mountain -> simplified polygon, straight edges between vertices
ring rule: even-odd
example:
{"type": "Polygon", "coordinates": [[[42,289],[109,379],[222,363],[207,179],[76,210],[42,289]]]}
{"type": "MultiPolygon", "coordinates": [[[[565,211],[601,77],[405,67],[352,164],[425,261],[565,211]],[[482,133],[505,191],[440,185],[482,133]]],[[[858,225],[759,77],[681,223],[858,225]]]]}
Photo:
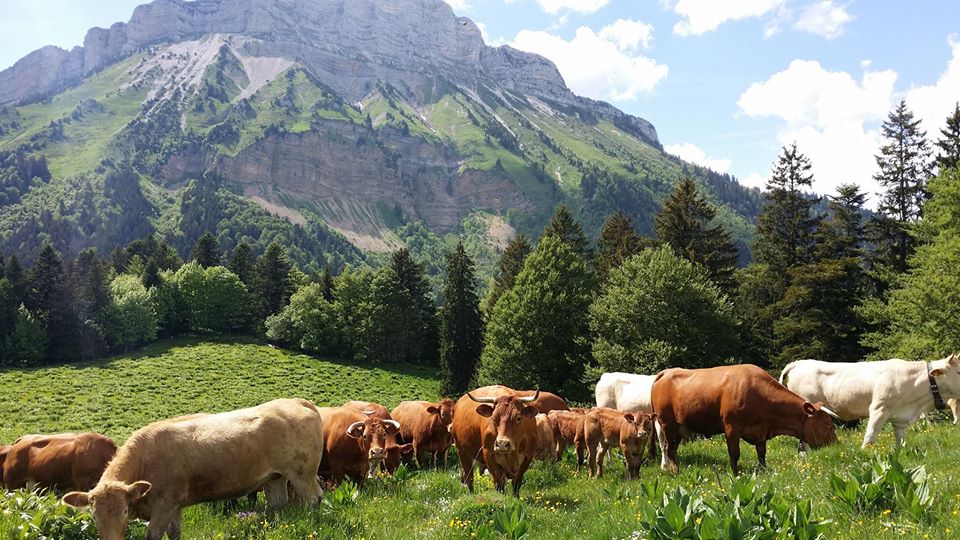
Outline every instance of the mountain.
{"type": "Polygon", "coordinates": [[[683,175],[695,177],[720,207],[720,219],[742,241],[749,238],[760,195],[733,180],[664,154],[653,125],[608,104],[574,95],[550,60],[505,46],[487,47],[473,21],[457,16],[443,0],[157,0],[137,8],[129,22],[89,30],[83,46],[67,51],[50,46],[31,53],[0,74],[0,252],[17,252],[29,260],[44,240],[71,254],[90,244],[106,251],[145,232],[159,232],[184,252],[207,229],[217,234],[226,250],[243,238],[261,247],[272,237],[294,243],[299,263],[349,264],[404,243],[434,251],[447,235],[473,235],[477,253],[492,265],[493,251],[516,230],[535,233],[560,202],[575,208],[589,232],[596,232],[608,214],[619,208],[632,215],[642,232],[651,232],[653,214],[683,175]]]}

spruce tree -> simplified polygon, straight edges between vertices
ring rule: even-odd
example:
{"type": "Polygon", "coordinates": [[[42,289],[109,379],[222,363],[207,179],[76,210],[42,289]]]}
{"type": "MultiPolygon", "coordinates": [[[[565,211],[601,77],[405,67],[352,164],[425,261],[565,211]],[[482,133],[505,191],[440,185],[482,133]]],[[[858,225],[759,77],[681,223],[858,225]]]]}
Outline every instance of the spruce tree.
{"type": "Polygon", "coordinates": [[[616,211],[605,223],[597,241],[593,264],[598,283],[605,282],[610,272],[621,265],[628,258],[639,253],[642,249],[643,243],[641,238],[634,229],[632,219],[620,211],[616,211]]]}
{"type": "Polygon", "coordinates": [[[28,306],[45,331],[47,338],[46,357],[48,361],[69,361],[78,359],[80,352],[76,346],[80,335],[80,322],[75,309],[76,298],[66,276],[60,256],[50,244],[45,244],[31,272],[28,299],[28,306]]]}
{"type": "Polygon", "coordinates": [[[0,254],[0,278],[1,280],[4,276],[5,268],[5,258],[1,252],[0,254]]]}
{"type": "Polygon", "coordinates": [[[109,277],[108,267],[93,248],[82,250],[73,266],[70,285],[76,291],[78,316],[81,323],[81,340],[78,345],[82,358],[92,358],[104,355],[107,350],[110,311],[112,307],[112,300],[109,285],[109,277]]]}
{"type": "Polygon", "coordinates": [[[227,268],[233,273],[238,276],[243,283],[248,287],[252,285],[255,266],[255,258],[251,246],[243,240],[234,248],[227,268]]]}
{"type": "Polygon", "coordinates": [[[214,236],[206,231],[197,241],[191,254],[191,260],[196,261],[201,267],[206,268],[221,265],[222,254],[218,242],[214,236]]]}
{"type": "Polygon", "coordinates": [[[26,290],[28,286],[28,278],[17,256],[14,254],[7,259],[4,271],[4,276],[9,282],[13,292],[13,298],[18,306],[26,301],[26,290]]]}
{"type": "Polygon", "coordinates": [[[256,300],[260,323],[267,317],[280,312],[288,303],[291,296],[295,291],[295,286],[291,275],[292,265],[283,247],[273,241],[258,260],[254,272],[252,289],[256,300]]]}
{"type": "Polygon", "coordinates": [[[670,246],[677,255],[704,267],[713,281],[725,291],[731,291],[734,286],[733,276],[739,254],[729,234],[721,225],[709,226],[716,215],[716,210],[699,194],[695,183],[690,178],[685,178],[666,202],[661,211],[655,218],[655,231],[659,241],[670,246]]]}
{"type": "Polygon", "coordinates": [[[440,374],[441,386],[440,393],[444,396],[458,396],[468,390],[482,351],[483,330],[476,287],[474,267],[461,242],[454,251],[447,255],[447,277],[444,290],[444,301],[441,311],[440,374]]]}
{"type": "Polygon", "coordinates": [[[323,297],[327,302],[332,303],[335,301],[335,296],[334,292],[335,288],[335,282],[334,277],[330,270],[329,266],[325,266],[324,271],[320,278],[319,283],[321,287],[323,297]]]}
{"type": "Polygon", "coordinates": [[[4,278],[0,278],[0,367],[13,365],[14,359],[7,356],[7,341],[14,329],[17,320],[18,310],[19,306],[16,301],[16,297],[9,281],[4,278]]]}
{"type": "Polygon", "coordinates": [[[141,279],[142,283],[146,288],[151,289],[160,286],[162,283],[162,279],[160,275],[160,268],[155,258],[150,258],[144,268],[143,275],[141,279]]]}
{"type": "Polygon", "coordinates": [[[564,205],[560,205],[544,230],[542,238],[553,236],[559,239],[568,245],[575,253],[586,261],[591,260],[591,254],[589,245],[589,241],[582,228],[579,222],[576,221],[568,207],[564,205]]]}
{"type": "Polygon", "coordinates": [[[513,286],[516,277],[522,269],[526,259],[532,251],[532,246],[527,236],[519,233],[507,246],[498,263],[498,272],[482,303],[482,312],[486,318],[491,314],[497,302],[506,290],[513,286]]]}
{"type": "Polygon", "coordinates": [[[429,293],[429,285],[426,280],[424,266],[414,259],[407,248],[401,248],[392,254],[391,265],[399,281],[409,294],[415,305],[415,313],[410,314],[411,320],[415,322],[416,332],[415,345],[412,360],[431,365],[437,365],[439,358],[439,334],[436,305],[429,293]]]}
{"type": "Polygon", "coordinates": [[[879,211],[894,222],[892,259],[881,262],[890,266],[898,273],[906,272],[908,259],[915,249],[915,243],[910,233],[910,227],[921,218],[923,202],[928,198],[926,183],[931,171],[930,157],[931,153],[925,132],[920,127],[920,122],[907,107],[905,101],[901,101],[882,125],[882,132],[885,142],[876,158],[879,171],[874,177],[885,190],[879,205],[879,211]]]}
{"type": "Polygon", "coordinates": [[[936,160],[936,165],[941,173],[946,169],[960,167],[960,102],[956,102],[955,109],[947,119],[945,128],[941,128],[941,138],[935,143],[939,150],[936,160]]]}

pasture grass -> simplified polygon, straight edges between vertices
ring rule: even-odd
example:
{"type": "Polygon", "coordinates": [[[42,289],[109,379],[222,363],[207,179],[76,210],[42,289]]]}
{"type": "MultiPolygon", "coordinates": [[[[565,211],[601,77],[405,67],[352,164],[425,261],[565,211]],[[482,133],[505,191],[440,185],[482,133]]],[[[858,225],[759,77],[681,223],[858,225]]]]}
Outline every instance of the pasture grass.
{"type": "MultiPolygon", "coordinates": [[[[351,398],[379,401],[390,407],[402,399],[435,399],[438,386],[430,371],[418,366],[388,367],[329,362],[252,342],[230,343],[194,340],[161,342],[134,354],[86,365],[0,372],[0,440],[7,441],[22,433],[99,428],[120,440],[147,421],[189,412],[227,410],[290,394],[310,398],[321,404],[336,404],[351,398]]],[[[368,481],[354,503],[313,508],[292,507],[275,512],[264,509],[263,497],[252,507],[246,500],[231,508],[222,503],[199,505],[184,511],[184,538],[341,539],[468,539],[482,536],[497,511],[512,503],[513,497],[493,491],[489,475],[478,476],[474,495],[459,483],[459,468],[454,457],[446,469],[421,471],[404,480],[379,478],[368,481]]],[[[769,444],[767,472],[755,473],[756,453],[743,442],[741,464],[746,476],[753,474],[760,489],[770,489],[788,502],[811,501],[813,518],[829,520],[825,537],[845,539],[902,538],[960,539],[960,475],[957,471],[960,431],[936,414],[932,421],[922,420],[908,431],[907,447],[898,456],[906,466],[925,465],[935,502],[925,519],[918,522],[896,508],[853,513],[830,493],[830,473],[842,474],[856,469],[876,455],[888,453],[894,443],[890,429],[885,430],[875,448],[860,450],[863,428],[838,430],[840,444],[800,457],[794,439],[780,437],[769,444]]],[[[626,482],[620,456],[615,456],[604,479],[590,478],[585,470],[577,472],[571,451],[558,463],[537,462],[527,474],[521,496],[530,529],[523,538],[643,539],[640,523],[645,519],[643,486],[656,481],[669,491],[681,487],[709,501],[727,492],[732,481],[725,445],[721,437],[688,443],[680,449],[681,473],[674,477],[661,472],[656,464],[646,464],[638,480],[626,482]]],[[[24,517],[0,508],[0,535],[23,523],[24,517]]]]}

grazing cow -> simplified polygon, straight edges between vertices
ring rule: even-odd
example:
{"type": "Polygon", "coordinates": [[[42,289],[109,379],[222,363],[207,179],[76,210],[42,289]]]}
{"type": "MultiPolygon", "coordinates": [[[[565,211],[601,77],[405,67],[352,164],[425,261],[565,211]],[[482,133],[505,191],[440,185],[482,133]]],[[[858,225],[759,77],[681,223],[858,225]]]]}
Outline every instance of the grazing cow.
{"type": "Polygon", "coordinates": [[[452,443],[452,436],[450,429],[456,405],[451,399],[443,399],[438,404],[425,401],[403,401],[391,413],[392,417],[400,423],[400,437],[402,442],[413,445],[413,453],[420,467],[425,466],[425,458],[427,454],[431,454],[435,465],[442,463],[445,467],[447,454],[452,443]]]}
{"type": "Polygon", "coordinates": [[[22,437],[9,447],[0,470],[0,475],[6,488],[11,490],[24,488],[34,484],[43,488],[58,490],[89,490],[95,486],[117,450],[115,443],[105,436],[95,433],[67,433],[54,435],[29,435],[22,437]]]}
{"type": "Polygon", "coordinates": [[[535,416],[537,432],[537,449],[534,455],[536,459],[555,461],[557,459],[556,446],[556,442],[554,434],[554,427],[547,414],[541,413],[535,416]]]}
{"type": "MultiPolygon", "coordinates": [[[[393,474],[399,466],[403,455],[407,455],[411,453],[413,449],[413,444],[398,444],[396,437],[389,437],[386,442],[385,451],[385,456],[379,464],[387,474],[393,474]]],[[[376,403],[360,401],[349,401],[342,406],[382,420],[395,420],[389,411],[383,405],[376,403]]],[[[371,462],[370,475],[374,472],[378,463],[371,462]]]]}
{"type": "Polygon", "coordinates": [[[171,540],[179,539],[182,508],[199,503],[240,497],[265,486],[268,504],[278,506],[287,501],[289,484],[297,498],[314,505],[322,493],[316,474],[323,450],[324,426],[317,409],[311,402],[299,399],[281,399],[250,408],[210,415],[196,415],[153,423],[135,432],[120,449],[95,488],[87,492],[70,492],[63,499],[64,503],[77,507],[90,507],[102,540],[123,540],[128,520],[135,518],[149,520],[146,538],[159,540],[166,533],[171,540]]]}
{"type": "Polygon", "coordinates": [[[851,363],[834,363],[811,360],[801,360],[786,365],[780,379],[789,388],[809,401],[821,401],[845,421],[869,418],[862,445],[864,447],[874,442],[885,423],[889,422],[893,425],[897,448],[903,443],[906,428],[918,419],[922,413],[932,410],[936,405],[934,390],[944,399],[960,397],[960,355],[955,354],[946,358],[930,362],[916,361],[912,362],[896,359],[873,362],[851,363]]]}
{"type": "Polygon", "coordinates": [[[496,490],[503,492],[507,478],[512,479],[513,495],[518,497],[524,474],[530,465],[537,448],[537,432],[535,416],[540,412],[531,405],[539,396],[519,397],[512,389],[501,387],[485,387],[468,393],[459,399],[456,406],[452,426],[452,431],[462,470],[461,480],[473,492],[474,462],[482,454],[483,462],[491,472],[496,490]]]}
{"type": "Polygon", "coordinates": [[[614,372],[603,374],[597,384],[595,391],[597,407],[605,407],[621,411],[636,412],[653,412],[651,401],[651,393],[655,376],[614,372]]]}
{"type": "Polygon", "coordinates": [[[644,412],[628,413],[605,407],[597,407],[588,411],[584,417],[584,433],[589,454],[589,466],[591,475],[603,476],[603,460],[610,446],[619,446],[626,462],[626,474],[628,479],[637,478],[644,458],[644,453],[648,448],[651,461],[655,458],[655,435],[654,422],[656,416],[644,412]]]}
{"type": "Polygon", "coordinates": [[[399,423],[391,419],[383,420],[347,407],[328,407],[318,409],[323,420],[326,434],[324,455],[319,469],[320,475],[338,484],[343,480],[344,476],[348,476],[360,486],[367,477],[369,472],[385,459],[387,442],[391,440],[395,443],[395,437],[399,430],[399,423]]]}
{"type": "Polygon", "coordinates": [[[760,467],[766,466],[766,443],[768,439],[780,435],[792,436],[816,449],[837,442],[832,414],[819,403],[810,403],[786,388],[761,368],[751,365],[737,365],[693,370],[672,368],[658,374],[653,387],[652,402],[659,424],[658,432],[663,453],[662,464],[673,472],[678,472],[677,452],[682,436],[686,431],[708,436],[725,434],[733,474],[739,474],[738,462],[740,455],[739,443],[742,439],[755,446],[760,467]]]}
{"type": "Polygon", "coordinates": [[[586,410],[579,408],[574,408],[567,411],[549,411],[548,416],[554,426],[554,437],[557,445],[556,452],[557,459],[561,458],[568,445],[574,446],[577,458],[577,471],[582,467],[587,446],[584,431],[584,417],[586,410]]]}

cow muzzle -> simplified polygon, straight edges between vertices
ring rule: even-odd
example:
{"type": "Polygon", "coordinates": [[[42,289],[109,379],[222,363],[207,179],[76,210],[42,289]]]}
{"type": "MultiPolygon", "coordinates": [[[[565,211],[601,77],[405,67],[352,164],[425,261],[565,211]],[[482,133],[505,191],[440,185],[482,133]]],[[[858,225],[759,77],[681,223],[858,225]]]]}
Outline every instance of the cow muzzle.
{"type": "Polygon", "coordinates": [[[369,451],[369,459],[372,461],[378,461],[384,459],[385,453],[383,448],[371,448],[369,451]]]}
{"type": "Polygon", "coordinates": [[[494,453],[511,453],[515,450],[511,440],[505,439],[501,439],[497,438],[494,444],[494,453]]]}

